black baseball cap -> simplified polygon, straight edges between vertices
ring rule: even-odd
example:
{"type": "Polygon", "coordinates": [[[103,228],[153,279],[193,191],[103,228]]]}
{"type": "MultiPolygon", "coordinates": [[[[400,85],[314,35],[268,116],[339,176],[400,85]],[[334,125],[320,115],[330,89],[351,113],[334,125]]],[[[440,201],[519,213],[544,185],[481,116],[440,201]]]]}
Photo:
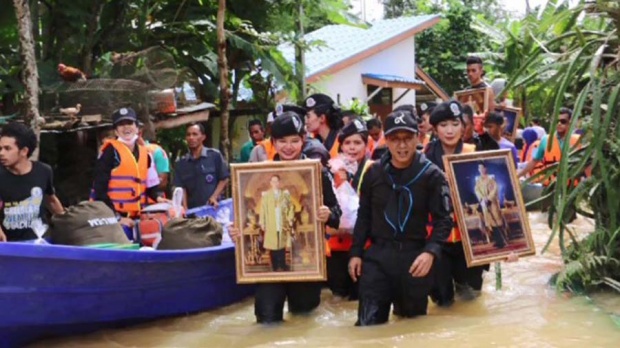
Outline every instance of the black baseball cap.
{"type": "Polygon", "coordinates": [[[121,108],[117,110],[112,114],[112,119],[114,127],[117,124],[122,121],[129,120],[134,122],[138,125],[138,121],[136,113],[132,108],[128,107],[124,108],[121,108]]]}
{"type": "Polygon", "coordinates": [[[484,126],[494,124],[502,126],[504,122],[504,117],[499,114],[495,112],[491,112],[487,117],[484,122],[484,126]]]}
{"type": "Polygon", "coordinates": [[[457,101],[448,101],[440,104],[434,108],[430,116],[429,121],[432,126],[435,126],[440,123],[444,121],[452,120],[457,119],[463,121],[463,113],[464,115],[463,106],[457,101]]]}
{"type": "Polygon", "coordinates": [[[431,102],[425,103],[427,102],[420,104],[420,110],[422,114],[430,114],[432,113],[434,108],[437,107],[437,103],[431,102]]]}
{"type": "Polygon", "coordinates": [[[347,125],[342,128],[338,136],[338,141],[342,144],[346,138],[352,135],[357,134],[368,134],[368,131],[364,121],[358,117],[354,117],[347,125]]]}
{"type": "Polygon", "coordinates": [[[290,112],[285,112],[277,117],[273,122],[271,126],[271,136],[273,139],[277,139],[292,135],[301,135],[305,134],[304,124],[303,117],[302,117],[294,112],[288,111],[290,112]]]}
{"type": "Polygon", "coordinates": [[[306,109],[300,106],[292,104],[278,104],[275,109],[274,118],[276,118],[280,115],[286,112],[293,112],[303,118],[304,117],[306,113],[306,109]]]}
{"type": "Polygon", "coordinates": [[[324,106],[329,107],[329,106],[333,106],[335,103],[333,99],[327,95],[319,93],[310,96],[305,99],[304,104],[305,109],[308,111],[318,107],[324,106]]]}
{"type": "Polygon", "coordinates": [[[414,133],[419,133],[418,124],[411,114],[410,112],[402,111],[398,111],[392,113],[387,116],[384,125],[384,135],[386,136],[392,133],[399,131],[406,131],[414,133]]]}

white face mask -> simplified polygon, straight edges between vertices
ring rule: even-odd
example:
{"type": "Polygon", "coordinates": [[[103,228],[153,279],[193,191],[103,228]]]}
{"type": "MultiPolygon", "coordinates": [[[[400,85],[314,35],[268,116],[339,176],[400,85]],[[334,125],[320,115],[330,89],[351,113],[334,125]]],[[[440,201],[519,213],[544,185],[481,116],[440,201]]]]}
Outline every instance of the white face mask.
{"type": "Polygon", "coordinates": [[[134,135],[133,135],[131,139],[127,140],[122,137],[118,137],[118,140],[123,143],[130,146],[134,145],[138,139],[139,136],[136,134],[134,135]]]}

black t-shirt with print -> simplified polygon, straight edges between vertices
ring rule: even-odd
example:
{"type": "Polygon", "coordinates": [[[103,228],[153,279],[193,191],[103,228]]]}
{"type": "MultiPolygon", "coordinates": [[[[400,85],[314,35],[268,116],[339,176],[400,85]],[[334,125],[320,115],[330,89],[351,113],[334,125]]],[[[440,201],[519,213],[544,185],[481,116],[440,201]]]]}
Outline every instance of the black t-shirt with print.
{"type": "Polygon", "coordinates": [[[23,175],[16,175],[8,171],[4,168],[0,166],[0,220],[8,241],[17,241],[35,239],[36,236],[31,228],[32,221],[38,218],[43,218],[42,209],[45,195],[54,195],[53,178],[53,173],[51,167],[46,164],[39,162],[33,162],[32,170],[28,173],[23,175]]]}

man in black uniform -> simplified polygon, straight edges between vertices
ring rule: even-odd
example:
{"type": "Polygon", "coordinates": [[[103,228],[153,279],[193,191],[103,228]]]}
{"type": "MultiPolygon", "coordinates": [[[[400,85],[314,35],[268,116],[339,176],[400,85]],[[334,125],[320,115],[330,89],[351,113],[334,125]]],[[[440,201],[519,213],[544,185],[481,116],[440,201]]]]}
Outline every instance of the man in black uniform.
{"type": "MultiPolygon", "coordinates": [[[[274,323],[283,321],[283,309],[285,300],[288,300],[289,311],[296,314],[310,312],[320,304],[320,294],[323,282],[278,282],[276,283],[262,283],[257,285],[255,296],[255,314],[259,323],[274,323]]],[[[275,161],[290,161],[308,158],[302,152],[305,134],[303,118],[293,112],[286,112],[277,117],[272,124],[272,131],[271,136],[276,150],[275,161]]],[[[324,167],[322,172],[323,204],[318,210],[316,220],[338,230],[341,212],[333,187],[331,174],[324,167]]],[[[229,229],[231,238],[234,242],[241,234],[236,226],[229,229]]]]}
{"type": "Polygon", "coordinates": [[[435,258],[441,255],[441,244],[448,236],[453,226],[449,190],[444,174],[422,154],[416,151],[418,140],[418,124],[408,112],[395,112],[387,116],[384,129],[389,152],[369,168],[363,179],[360,190],[360,206],[354,232],[354,237],[348,271],[354,281],[360,280],[359,295],[358,320],[356,325],[361,326],[381,324],[388,321],[390,305],[394,303],[394,314],[409,317],[426,314],[429,293],[433,283],[433,265],[435,258]],[[430,214],[432,218],[433,234],[427,239],[426,227],[430,214]],[[364,245],[369,238],[372,244],[364,253],[364,245]]]}

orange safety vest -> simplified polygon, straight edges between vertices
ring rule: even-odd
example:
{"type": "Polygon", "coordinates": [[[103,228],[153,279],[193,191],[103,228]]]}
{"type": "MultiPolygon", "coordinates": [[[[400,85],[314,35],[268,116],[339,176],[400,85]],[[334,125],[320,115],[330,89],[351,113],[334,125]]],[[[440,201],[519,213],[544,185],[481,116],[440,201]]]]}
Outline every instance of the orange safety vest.
{"type": "MultiPolygon", "coordinates": [[[[562,156],[562,150],[560,146],[560,142],[558,139],[554,139],[551,148],[545,149],[544,157],[540,166],[536,171],[536,169],[532,170],[532,175],[537,173],[551,165],[556,163],[560,161],[562,156]]],[[[581,136],[577,134],[573,134],[569,139],[571,149],[576,147],[580,147],[579,142],[581,136]]],[[[549,177],[549,178],[542,180],[542,184],[546,186],[550,185],[556,179],[556,175],[554,174],[549,177]]],[[[577,185],[578,181],[576,180],[574,184],[577,185]]]]}
{"type": "MultiPolygon", "coordinates": [[[[330,256],[332,251],[350,251],[353,241],[353,236],[350,234],[338,234],[330,237],[326,244],[327,255],[330,256]]],[[[357,190],[359,196],[362,181],[367,171],[374,162],[370,160],[367,160],[363,168],[360,177],[357,190]]],[[[366,243],[366,249],[369,245],[369,243],[366,243]]]]}
{"type": "MultiPolygon", "coordinates": [[[[525,152],[523,157],[522,162],[526,163],[532,160],[535,153],[540,145],[540,140],[538,140],[533,143],[530,146],[527,151],[528,152],[525,152]]],[[[528,177],[534,175],[544,169],[544,166],[542,162],[537,162],[534,168],[528,175],[528,177]]],[[[541,178],[534,181],[535,182],[542,182],[541,178]]]]}
{"type": "Polygon", "coordinates": [[[385,141],[384,136],[382,131],[381,133],[381,137],[380,135],[379,140],[375,141],[372,137],[369,136],[368,138],[368,142],[367,149],[370,154],[374,153],[373,152],[378,146],[385,145],[385,141]]]}
{"type": "Polygon", "coordinates": [[[381,137],[374,145],[373,150],[372,148],[371,154],[374,155],[374,153],[377,149],[384,148],[386,145],[385,141],[385,137],[381,137]]]}
{"type": "Polygon", "coordinates": [[[148,143],[147,145],[146,143],[146,148],[149,154],[153,155],[158,149],[161,149],[165,154],[165,152],[161,146],[157,144],[152,143],[148,143]]]}
{"type": "Polygon", "coordinates": [[[120,164],[112,170],[108,187],[108,195],[116,211],[122,213],[126,213],[130,217],[136,217],[139,213],[143,205],[147,204],[146,195],[146,184],[148,168],[148,152],[145,146],[136,145],[139,150],[139,158],[137,162],[131,150],[124,144],[117,140],[107,140],[102,147],[102,152],[109,146],[113,146],[119,156],[120,164]]]}
{"type": "Polygon", "coordinates": [[[330,155],[330,158],[337,158],[339,155],[340,144],[338,140],[336,139],[334,142],[334,143],[329,151],[330,155]]]}
{"type": "MultiPolygon", "coordinates": [[[[453,212],[454,225],[450,234],[445,242],[453,243],[461,242],[462,238],[461,233],[458,225],[456,217],[453,212]]],[[[463,143],[461,154],[472,153],[476,151],[476,146],[472,144],[463,143]]],[[[427,225],[427,237],[430,238],[433,230],[431,222],[431,218],[429,215],[429,222],[427,225]]]]}
{"type": "Polygon", "coordinates": [[[277,153],[275,147],[272,142],[271,139],[266,139],[259,143],[264,149],[266,153],[267,159],[268,160],[274,160],[276,153],[277,153]]]}

